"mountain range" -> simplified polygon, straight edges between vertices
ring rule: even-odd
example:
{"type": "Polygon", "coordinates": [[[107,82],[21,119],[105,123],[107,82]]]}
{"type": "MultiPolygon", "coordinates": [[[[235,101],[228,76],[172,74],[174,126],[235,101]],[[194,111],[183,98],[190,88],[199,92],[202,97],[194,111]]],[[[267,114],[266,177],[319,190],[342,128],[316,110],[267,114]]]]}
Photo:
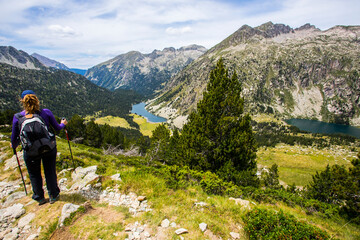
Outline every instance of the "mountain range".
{"type": "Polygon", "coordinates": [[[247,111],[254,114],[263,112],[272,113],[281,118],[300,118],[315,119],[330,122],[360,125],[360,26],[336,26],[325,31],[319,29],[309,24],[295,29],[283,24],[274,24],[269,22],[255,28],[245,25],[194,61],[171,79],[164,87],[158,96],[152,100],[148,109],[161,116],[177,121],[184,122],[188,114],[196,108],[196,104],[200,100],[208,82],[209,74],[219,58],[222,58],[231,75],[235,70],[242,84],[243,94],[246,104],[247,111]]]}
{"type": "MultiPolygon", "coordinates": [[[[359,44],[360,26],[336,26],[323,31],[309,24],[294,29],[284,24],[275,24],[269,22],[257,27],[252,27],[245,25],[215,46],[207,51],[204,47],[192,45],[178,49],[172,48],[166,48],[161,51],[155,50],[149,54],[144,54],[134,51],[123,54],[91,68],[86,72],[86,77],[98,86],[104,87],[112,91],[118,89],[131,89],[153,99],[149,101],[148,109],[156,114],[165,117],[178,126],[185,122],[189,113],[195,110],[197,102],[201,99],[202,94],[206,87],[210,71],[215,65],[219,58],[223,58],[224,62],[230,73],[236,72],[242,85],[247,111],[254,114],[261,113],[271,113],[280,118],[298,118],[315,119],[329,122],[360,125],[360,51],[359,44]]],[[[50,64],[58,68],[66,66],[39,57],[38,54],[29,55],[12,47],[0,47],[0,62],[21,68],[52,72],[56,74],[65,75],[49,68],[50,64]],[[33,56],[42,59],[43,63],[37,59],[33,56]]],[[[6,90],[2,85],[2,92],[6,90]]],[[[31,75],[30,71],[24,71],[31,75]]]]}
{"type": "Polygon", "coordinates": [[[48,67],[51,67],[62,70],[66,70],[72,72],[82,75],[85,75],[86,71],[87,70],[82,69],[72,68],[67,67],[66,65],[55,60],[50,59],[46,57],[36,53],[32,53],[31,56],[37,59],[44,65],[48,67]]]}
{"type": "Polygon", "coordinates": [[[206,52],[206,48],[196,45],[192,45],[176,49],[171,47],[161,50],[155,50],[151,53],[147,54],[143,54],[137,51],[132,51],[118,56],[105,62],[88,69],[85,75],[91,81],[99,86],[112,90],[120,88],[133,90],[139,93],[147,96],[152,95],[156,92],[162,89],[165,84],[175,75],[191,62],[206,52]]]}

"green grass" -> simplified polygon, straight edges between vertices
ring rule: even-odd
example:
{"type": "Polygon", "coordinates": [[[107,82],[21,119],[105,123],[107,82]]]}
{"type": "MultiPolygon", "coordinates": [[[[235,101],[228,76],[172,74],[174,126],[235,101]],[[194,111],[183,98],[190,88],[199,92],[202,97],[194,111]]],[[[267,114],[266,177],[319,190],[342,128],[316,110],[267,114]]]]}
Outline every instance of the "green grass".
{"type": "Polygon", "coordinates": [[[147,121],[146,118],[140,116],[135,114],[132,114],[134,118],[133,121],[139,125],[140,129],[140,131],[143,135],[151,137],[152,135],[152,131],[154,131],[156,127],[163,123],[152,123],[147,121]]]}
{"type": "MultiPolygon", "coordinates": [[[[128,157],[103,155],[102,150],[79,144],[71,143],[74,159],[85,167],[93,165],[103,166],[105,170],[103,178],[103,187],[115,185],[107,176],[120,172],[122,180],[119,184],[119,190],[123,193],[133,192],[147,197],[149,207],[154,209],[150,212],[140,214],[135,217],[130,214],[126,207],[112,207],[92,201],[93,208],[76,218],[65,231],[70,236],[77,239],[126,239],[124,229],[126,225],[137,221],[141,224],[145,224],[156,233],[161,221],[166,218],[177,224],[177,228],[170,228],[165,231],[165,239],[178,239],[174,232],[178,228],[182,227],[188,229],[189,233],[184,235],[185,239],[210,239],[199,230],[199,223],[205,222],[212,233],[224,239],[230,239],[229,232],[237,232],[241,234],[242,239],[248,239],[243,229],[247,221],[241,219],[248,212],[224,196],[210,195],[204,192],[200,186],[192,186],[175,190],[169,188],[166,182],[162,177],[150,173],[137,166],[142,165],[144,160],[140,157],[128,157]],[[196,207],[195,202],[206,202],[206,207],[196,207]],[[119,233],[118,237],[113,236],[113,233],[119,233]]],[[[280,179],[288,184],[294,183],[299,186],[304,186],[311,180],[311,176],[314,172],[323,170],[327,164],[332,165],[336,163],[350,166],[351,154],[346,148],[324,149],[320,150],[309,147],[279,145],[274,148],[260,148],[257,154],[258,163],[269,168],[274,163],[278,164],[280,179]]],[[[317,214],[307,215],[305,211],[298,206],[290,207],[280,202],[274,204],[256,204],[256,206],[277,211],[281,209],[285,212],[294,215],[297,219],[301,220],[325,230],[335,238],[344,239],[360,239],[360,230],[357,226],[342,219],[324,218],[317,214]]],[[[27,212],[36,212],[35,227],[43,226],[43,230],[39,239],[47,239],[54,233],[58,233],[55,226],[57,222],[53,222],[60,214],[63,204],[70,202],[80,204],[86,200],[77,195],[63,194],[58,202],[38,207],[35,203],[27,207],[27,212]]],[[[57,139],[58,150],[61,154],[57,161],[59,162],[70,158],[69,150],[67,141],[63,139],[57,139]]]]}
{"type": "Polygon", "coordinates": [[[278,164],[279,174],[279,179],[289,185],[294,183],[298,186],[304,186],[312,180],[312,176],[318,171],[323,171],[328,164],[331,165],[338,164],[340,165],[351,166],[351,161],[353,158],[349,151],[345,148],[341,150],[323,149],[321,150],[310,147],[298,146],[292,146],[281,144],[283,145],[278,145],[274,148],[259,148],[257,155],[257,161],[259,165],[269,168],[274,164],[278,164]]]}
{"type": "Polygon", "coordinates": [[[107,124],[113,127],[117,127],[128,128],[128,129],[132,128],[128,122],[123,118],[111,116],[107,116],[105,117],[97,118],[95,121],[95,123],[102,125],[107,124]]]}

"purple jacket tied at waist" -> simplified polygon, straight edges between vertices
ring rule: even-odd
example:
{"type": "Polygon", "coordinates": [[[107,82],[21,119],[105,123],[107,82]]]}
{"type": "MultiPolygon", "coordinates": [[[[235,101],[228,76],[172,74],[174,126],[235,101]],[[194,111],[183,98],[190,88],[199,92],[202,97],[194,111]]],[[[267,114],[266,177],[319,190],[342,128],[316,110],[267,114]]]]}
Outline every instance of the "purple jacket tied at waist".
{"type": "MultiPolygon", "coordinates": [[[[54,129],[58,131],[66,127],[65,126],[63,123],[59,124],[56,120],[52,112],[48,109],[42,109],[39,114],[44,120],[48,128],[51,125],[54,129]]],[[[20,140],[19,138],[20,130],[18,124],[18,120],[14,115],[13,119],[12,132],[11,138],[11,142],[14,149],[15,148],[19,145],[20,140]]],[[[21,113],[24,117],[25,115],[25,111],[22,111],[21,113]]]]}

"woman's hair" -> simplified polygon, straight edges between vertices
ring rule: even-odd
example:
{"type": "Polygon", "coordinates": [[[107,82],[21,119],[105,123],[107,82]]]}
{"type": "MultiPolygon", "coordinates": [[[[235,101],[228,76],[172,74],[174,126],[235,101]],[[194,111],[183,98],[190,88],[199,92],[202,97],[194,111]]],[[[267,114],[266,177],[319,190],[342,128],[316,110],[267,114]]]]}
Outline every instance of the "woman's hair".
{"type": "Polygon", "coordinates": [[[21,101],[22,104],[25,111],[30,114],[33,114],[39,111],[40,111],[40,103],[36,95],[32,94],[27,94],[21,101]]]}

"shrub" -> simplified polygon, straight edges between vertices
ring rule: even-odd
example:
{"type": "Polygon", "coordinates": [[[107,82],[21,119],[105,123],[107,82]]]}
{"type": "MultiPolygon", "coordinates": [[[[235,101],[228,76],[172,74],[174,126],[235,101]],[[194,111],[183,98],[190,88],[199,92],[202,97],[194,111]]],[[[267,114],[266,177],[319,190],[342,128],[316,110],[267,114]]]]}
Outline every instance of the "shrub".
{"type": "Polygon", "coordinates": [[[330,239],[329,234],[322,230],[303,221],[299,221],[292,215],[285,213],[281,210],[278,212],[262,209],[257,208],[244,215],[243,219],[246,223],[245,230],[249,234],[249,239],[267,239],[265,240],[275,239],[330,239]]]}

